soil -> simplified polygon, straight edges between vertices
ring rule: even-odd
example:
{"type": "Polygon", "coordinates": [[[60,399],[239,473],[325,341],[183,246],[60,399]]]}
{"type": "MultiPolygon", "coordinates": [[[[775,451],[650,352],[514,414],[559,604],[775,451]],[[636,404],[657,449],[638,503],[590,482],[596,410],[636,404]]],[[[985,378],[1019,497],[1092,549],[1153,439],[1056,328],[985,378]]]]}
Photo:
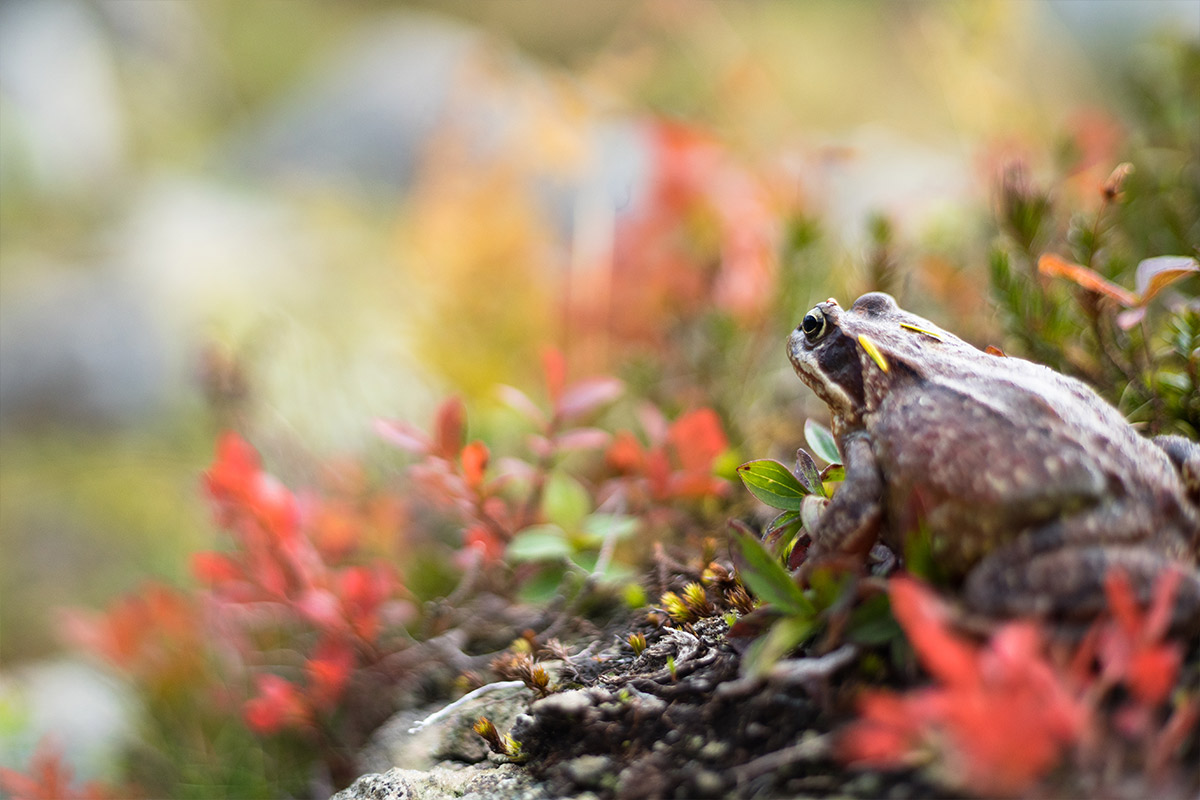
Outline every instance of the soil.
{"type": "Polygon", "coordinates": [[[643,630],[649,646],[637,657],[622,640],[598,653],[586,652],[567,661],[568,678],[583,688],[556,693],[533,703],[529,714],[518,717],[510,733],[521,743],[526,766],[555,796],[573,796],[588,790],[603,799],[838,796],[903,798],[944,796],[915,772],[885,776],[875,772],[851,773],[833,761],[831,732],[844,718],[839,713],[839,676],[858,661],[858,653],[850,644],[822,657],[781,661],[764,678],[739,677],[739,656],[727,637],[727,624],[722,617],[710,617],[683,628],[643,630]]]}

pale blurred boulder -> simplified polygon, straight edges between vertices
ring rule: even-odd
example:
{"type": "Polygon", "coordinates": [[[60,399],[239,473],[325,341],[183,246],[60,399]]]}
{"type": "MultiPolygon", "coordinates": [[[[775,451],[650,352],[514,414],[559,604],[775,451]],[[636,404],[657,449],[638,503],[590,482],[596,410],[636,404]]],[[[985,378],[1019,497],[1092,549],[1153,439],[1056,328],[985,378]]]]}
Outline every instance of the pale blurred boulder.
{"type": "Polygon", "coordinates": [[[17,185],[43,197],[65,199],[107,192],[126,170],[128,135],[111,43],[91,4],[69,0],[15,0],[0,5],[0,190],[9,191],[17,185]]]}

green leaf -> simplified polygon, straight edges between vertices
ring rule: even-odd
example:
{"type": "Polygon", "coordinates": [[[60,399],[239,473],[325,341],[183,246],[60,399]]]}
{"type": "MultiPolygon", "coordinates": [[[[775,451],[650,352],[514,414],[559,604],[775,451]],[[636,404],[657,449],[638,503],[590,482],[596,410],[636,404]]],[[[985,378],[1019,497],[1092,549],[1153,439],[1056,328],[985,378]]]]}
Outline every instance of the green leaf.
{"type": "Polygon", "coordinates": [[[738,473],[748,490],[757,498],[768,505],[783,510],[799,511],[804,497],[810,493],[785,465],[772,459],[762,459],[745,463],[737,468],[738,473]]]}
{"type": "Polygon", "coordinates": [[[564,531],[560,526],[552,524],[543,524],[529,527],[516,534],[506,549],[506,557],[515,562],[557,560],[569,557],[573,550],[564,531]]]}
{"type": "Polygon", "coordinates": [[[767,544],[768,548],[778,553],[786,560],[802,531],[802,524],[799,512],[791,511],[785,511],[776,517],[764,530],[762,540],[767,544]]]}
{"type": "MultiPolygon", "coordinates": [[[[610,560],[607,564],[603,573],[595,577],[603,583],[615,584],[631,580],[635,575],[634,571],[629,567],[614,560],[610,560]]],[[[599,558],[599,552],[574,553],[569,559],[584,572],[590,575],[594,574],[599,558]]]]}
{"type": "Polygon", "coordinates": [[[811,455],[803,449],[798,449],[796,458],[797,464],[797,474],[802,484],[812,493],[822,496],[827,496],[822,482],[821,476],[811,455]]]}
{"type": "Polygon", "coordinates": [[[818,608],[823,610],[832,607],[851,585],[853,576],[847,572],[841,572],[826,568],[817,568],[809,575],[809,583],[814,604],[818,608]]]}
{"type": "Polygon", "coordinates": [[[786,613],[808,616],[816,615],[815,608],[788,572],[772,554],[755,537],[742,534],[737,537],[738,544],[746,563],[746,568],[740,577],[756,596],[786,613]]]}
{"type": "Polygon", "coordinates": [[[772,520],[765,529],[763,538],[767,539],[773,536],[777,536],[787,528],[800,522],[800,516],[798,511],[784,511],[772,520]]]}
{"type": "Polygon", "coordinates": [[[620,540],[626,539],[633,535],[638,529],[640,524],[638,518],[628,515],[601,513],[594,513],[586,516],[582,523],[582,537],[590,546],[598,546],[611,537],[620,540]]]}
{"type": "Polygon", "coordinates": [[[565,530],[577,530],[593,505],[588,491],[581,483],[565,473],[555,471],[548,477],[542,501],[542,512],[546,520],[559,526],[565,530]]]}
{"type": "Polygon", "coordinates": [[[564,586],[573,577],[564,572],[563,568],[555,566],[544,568],[533,577],[523,582],[518,592],[518,597],[524,602],[535,604],[546,604],[558,597],[564,586]]]}
{"type": "Polygon", "coordinates": [[[794,616],[779,619],[765,635],[761,636],[750,645],[743,662],[747,674],[756,677],[764,675],[777,662],[789,653],[809,637],[816,626],[816,619],[794,616]]]}
{"type": "Polygon", "coordinates": [[[927,526],[921,525],[907,536],[904,542],[904,564],[906,570],[935,586],[945,586],[948,582],[949,577],[936,555],[933,537],[927,526]]]}
{"type": "Polygon", "coordinates": [[[843,465],[839,464],[831,464],[822,471],[820,476],[822,483],[837,483],[845,480],[845,469],[843,465]]]}
{"type": "Polygon", "coordinates": [[[830,464],[841,464],[841,459],[836,442],[831,432],[826,428],[810,418],[805,423],[805,438],[815,455],[830,464]]]}
{"type": "Polygon", "coordinates": [[[892,614],[888,595],[881,592],[862,601],[851,613],[847,628],[847,638],[851,641],[866,645],[875,645],[884,644],[904,634],[892,614]]]}

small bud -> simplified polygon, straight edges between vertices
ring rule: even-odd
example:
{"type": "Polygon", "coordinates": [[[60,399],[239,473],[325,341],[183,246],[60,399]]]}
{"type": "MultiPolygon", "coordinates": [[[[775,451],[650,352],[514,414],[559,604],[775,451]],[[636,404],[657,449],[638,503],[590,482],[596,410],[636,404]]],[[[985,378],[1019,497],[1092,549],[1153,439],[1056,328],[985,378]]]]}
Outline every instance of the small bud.
{"type": "Polygon", "coordinates": [[[529,687],[541,695],[547,694],[550,681],[550,677],[546,669],[541,664],[535,664],[530,668],[527,681],[526,682],[529,687]]]}
{"type": "Polygon", "coordinates": [[[1106,202],[1111,202],[1115,200],[1120,196],[1123,185],[1128,175],[1134,171],[1133,165],[1128,162],[1123,162],[1116,167],[1105,182],[1102,189],[1102,193],[1106,202]]]}
{"type": "Polygon", "coordinates": [[[730,578],[730,572],[720,563],[713,561],[703,571],[701,578],[701,582],[707,585],[726,583],[730,578]]]}
{"type": "Polygon", "coordinates": [[[690,612],[697,617],[703,617],[712,615],[713,609],[708,600],[705,588],[699,583],[694,582],[688,584],[683,591],[683,600],[690,612]]]}
{"type": "Polygon", "coordinates": [[[693,617],[692,613],[682,598],[674,592],[669,591],[663,594],[660,599],[660,604],[666,612],[670,618],[678,622],[687,622],[691,621],[693,617]]]}
{"type": "Polygon", "coordinates": [[[473,727],[474,731],[486,741],[490,750],[498,754],[507,755],[504,741],[493,723],[487,717],[480,717],[475,723],[473,727]]]}
{"type": "Polygon", "coordinates": [[[748,614],[754,609],[755,603],[744,587],[739,584],[730,589],[725,592],[725,602],[741,614],[748,614]]]}
{"type": "Polygon", "coordinates": [[[628,643],[633,650],[636,656],[640,656],[647,646],[647,641],[645,635],[639,632],[631,634],[628,638],[628,643]]]}

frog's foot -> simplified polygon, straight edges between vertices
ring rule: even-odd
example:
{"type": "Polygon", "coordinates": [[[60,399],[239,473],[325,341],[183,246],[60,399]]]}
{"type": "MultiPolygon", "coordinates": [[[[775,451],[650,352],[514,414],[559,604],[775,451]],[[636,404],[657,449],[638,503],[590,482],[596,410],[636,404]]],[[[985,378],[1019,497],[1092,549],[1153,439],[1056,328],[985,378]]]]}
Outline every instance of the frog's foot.
{"type": "Polygon", "coordinates": [[[813,530],[809,530],[812,540],[806,563],[821,564],[851,556],[862,561],[876,542],[883,518],[882,499],[884,488],[883,479],[873,453],[868,437],[852,433],[841,442],[844,456],[845,478],[841,486],[822,512],[813,530]]]}
{"type": "Polygon", "coordinates": [[[980,562],[967,578],[964,599],[971,610],[990,617],[1041,617],[1062,624],[1073,634],[1105,612],[1108,606],[1104,585],[1109,570],[1122,570],[1127,576],[1138,600],[1145,607],[1151,603],[1156,584],[1168,570],[1180,570],[1182,576],[1174,597],[1171,627],[1173,631],[1190,633],[1200,631],[1200,570],[1150,548],[1092,545],[1062,548],[1040,553],[1018,562],[1002,551],[980,562]]]}

